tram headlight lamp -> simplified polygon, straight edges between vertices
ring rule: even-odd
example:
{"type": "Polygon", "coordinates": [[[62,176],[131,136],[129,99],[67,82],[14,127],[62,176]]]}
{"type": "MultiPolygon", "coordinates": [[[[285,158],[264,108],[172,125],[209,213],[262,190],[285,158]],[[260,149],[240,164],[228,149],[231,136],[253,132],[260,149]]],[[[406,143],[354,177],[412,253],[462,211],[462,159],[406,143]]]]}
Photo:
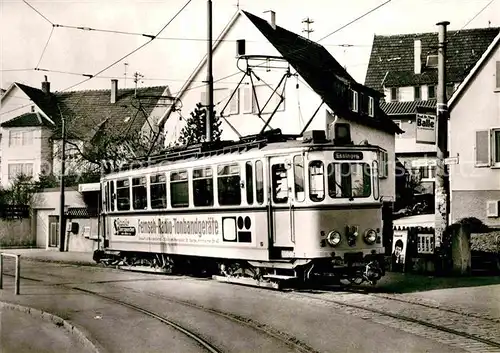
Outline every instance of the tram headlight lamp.
{"type": "Polygon", "coordinates": [[[340,243],[341,239],[341,234],[337,231],[333,230],[329,232],[326,239],[329,245],[333,246],[337,246],[340,243]]]}
{"type": "Polygon", "coordinates": [[[374,244],[377,238],[377,233],[376,231],[372,229],[369,229],[365,232],[364,237],[364,241],[369,245],[370,245],[374,244]]]}

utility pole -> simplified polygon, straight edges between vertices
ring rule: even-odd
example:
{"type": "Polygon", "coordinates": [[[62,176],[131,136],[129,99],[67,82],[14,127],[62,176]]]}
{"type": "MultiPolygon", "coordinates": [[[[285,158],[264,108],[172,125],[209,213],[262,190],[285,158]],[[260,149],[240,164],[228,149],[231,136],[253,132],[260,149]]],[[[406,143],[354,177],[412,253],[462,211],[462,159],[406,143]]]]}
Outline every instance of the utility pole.
{"type": "Polygon", "coordinates": [[[207,44],[207,94],[206,94],[208,102],[207,101],[206,118],[206,141],[210,142],[212,139],[213,111],[213,105],[214,107],[213,99],[214,101],[213,92],[213,76],[212,57],[213,53],[212,42],[212,0],[207,0],[207,8],[208,24],[207,33],[208,37],[207,44]]]}
{"type": "Polygon", "coordinates": [[[436,142],[437,151],[437,155],[435,195],[435,247],[440,248],[444,232],[448,225],[449,221],[448,217],[449,211],[449,180],[448,169],[444,159],[448,157],[448,117],[449,115],[447,103],[446,86],[446,57],[447,39],[446,37],[448,21],[436,23],[439,27],[438,62],[438,81],[437,104],[437,136],[436,142]]]}
{"type": "Polygon", "coordinates": [[[66,230],[65,207],[65,179],[64,181],[65,173],[65,142],[66,134],[65,119],[59,108],[61,119],[61,160],[60,183],[60,199],[59,222],[59,234],[60,240],[59,249],[60,253],[65,251],[65,234],[66,230]]]}
{"type": "Polygon", "coordinates": [[[305,24],[306,28],[303,29],[302,32],[306,32],[307,33],[307,37],[309,40],[310,36],[310,33],[315,31],[310,27],[310,25],[315,22],[308,17],[301,22],[304,24],[305,24]]]}
{"type": "Polygon", "coordinates": [[[124,84],[124,88],[126,88],[127,78],[127,68],[129,64],[126,61],[124,64],[124,78],[125,76],[124,84]]]}

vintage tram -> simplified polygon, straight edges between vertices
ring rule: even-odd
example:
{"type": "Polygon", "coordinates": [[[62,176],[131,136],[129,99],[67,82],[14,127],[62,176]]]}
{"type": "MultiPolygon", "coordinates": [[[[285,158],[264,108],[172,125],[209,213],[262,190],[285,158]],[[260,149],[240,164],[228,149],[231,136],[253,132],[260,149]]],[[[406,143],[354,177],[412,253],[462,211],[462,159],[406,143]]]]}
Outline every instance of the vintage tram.
{"type": "Polygon", "coordinates": [[[145,269],[170,273],[190,271],[209,274],[222,281],[275,287],[288,280],[304,283],[315,280],[337,281],[343,279],[355,283],[368,281],[373,284],[384,275],[384,250],[382,238],[382,204],[379,191],[378,156],[381,150],[378,146],[346,144],[326,139],[323,131],[316,131],[299,138],[275,132],[249,137],[233,142],[222,141],[175,148],[160,156],[107,173],[102,179],[104,246],[94,254],[94,260],[128,269],[145,269]]]}

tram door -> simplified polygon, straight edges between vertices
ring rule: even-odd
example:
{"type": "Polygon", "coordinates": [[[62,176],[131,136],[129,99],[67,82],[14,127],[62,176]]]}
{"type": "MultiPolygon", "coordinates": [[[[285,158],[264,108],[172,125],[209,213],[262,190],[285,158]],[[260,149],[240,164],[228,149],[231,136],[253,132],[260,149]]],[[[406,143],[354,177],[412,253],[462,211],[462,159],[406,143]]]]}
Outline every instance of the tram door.
{"type": "Polygon", "coordinates": [[[282,247],[292,251],[294,246],[295,237],[294,233],[293,214],[293,194],[292,190],[293,176],[293,170],[291,161],[289,156],[284,157],[270,157],[270,197],[269,199],[271,212],[268,216],[272,225],[273,246],[278,248],[282,247]]]}

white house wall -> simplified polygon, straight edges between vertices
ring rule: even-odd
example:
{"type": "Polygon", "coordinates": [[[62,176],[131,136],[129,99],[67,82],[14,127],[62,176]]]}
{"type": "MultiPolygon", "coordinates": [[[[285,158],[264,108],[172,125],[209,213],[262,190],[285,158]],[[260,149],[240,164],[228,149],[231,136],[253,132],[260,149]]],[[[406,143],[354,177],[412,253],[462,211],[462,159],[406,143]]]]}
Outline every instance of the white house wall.
{"type": "Polygon", "coordinates": [[[459,155],[459,164],[450,166],[451,177],[452,203],[451,215],[453,221],[470,216],[476,217],[489,224],[500,226],[500,218],[486,218],[486,200],[500,200],[500,168],[482,167],[475,167],[475,131],[485,129],[500,128],[500,92],[495,91],[495,80],[496,62],[500,60],[500,51],[498,47],[464,91],[461,97],[452,108],[450,115],[450,156],[459,155]]]}
{"type": "MultiPolygon", "coordinates": [[[[214,97],[215,112],[220,113],[230,95],[243,75],[238,69],[236,57],[236,39],[246,39],[246,54],[281,56],[278,52],[253,25],[245,17],[241,16],[214,53],[213,62],[214,89],[227,88],[227,94],[222,102],[214,97]],[[219,79],[234,74],[236,75],[218,82],[219,79]]],[[[290,77],[287,81],[285,94],[284,111],[280,111],[275,114],[270,124],[272,128],[280,128],[283,133],[299,133],[304,125],[317,108],[320,102],[319,98],[304,82],[294,77],[290,77]],[[299,88],[295,88],[298,82],[299,88]]],[[[229,122],[243,135],[258,133],[264,124],[257,115],[243,113],[244,103],[243,87],[251,88],[250,82],[247,75],[245,85],[241,85],[240,95],[239,113],[228,117],[229,122]]],[[[182,102],[181,116],[187,119],[197,103],[201,101],[202,92],[206,92],[206,85],[199,84],[206,80],[206,68],[203,68],[194,79],[194,81],[181,98],[182,102]]],[[[177,113],[173,113],[165,125],[165,131],[167,143],[176,141],[185,122],[177,113]]],[[[262,69],[257,69],[256,74],[263,80],[259,82],[254,76],[254,83],[258,85],[264,82],[275,88],[286,71],[282,69],[267,71],[263,63],[262,69]]],[[[325,129],[324,114],[318,114],[309,129],[325,129]]],[[[223,139],[237,139],[237,134],[223,121],[223,139]]],[[[283,62],[270,62],[271,66],[288,66],[283,62]]],[[[244,69],[246,65],[244,60],[240,60],[240,67],[244,69]]],[[[263,105],[266,100],[259,100],[259,106],[263,105]]],[[[268,118],[270,114],[263,114],[264,121],[268,118]]],[[[226,108],[224,116],[228,115],[228,108],[226,108]]],[[[262,61],[252,63],[262,64],[262,61]]],[[[270,88],[267,93],[273,93],[270,88]]],[[[295,72],[292,67],[291,72],[295,72]]]]}

